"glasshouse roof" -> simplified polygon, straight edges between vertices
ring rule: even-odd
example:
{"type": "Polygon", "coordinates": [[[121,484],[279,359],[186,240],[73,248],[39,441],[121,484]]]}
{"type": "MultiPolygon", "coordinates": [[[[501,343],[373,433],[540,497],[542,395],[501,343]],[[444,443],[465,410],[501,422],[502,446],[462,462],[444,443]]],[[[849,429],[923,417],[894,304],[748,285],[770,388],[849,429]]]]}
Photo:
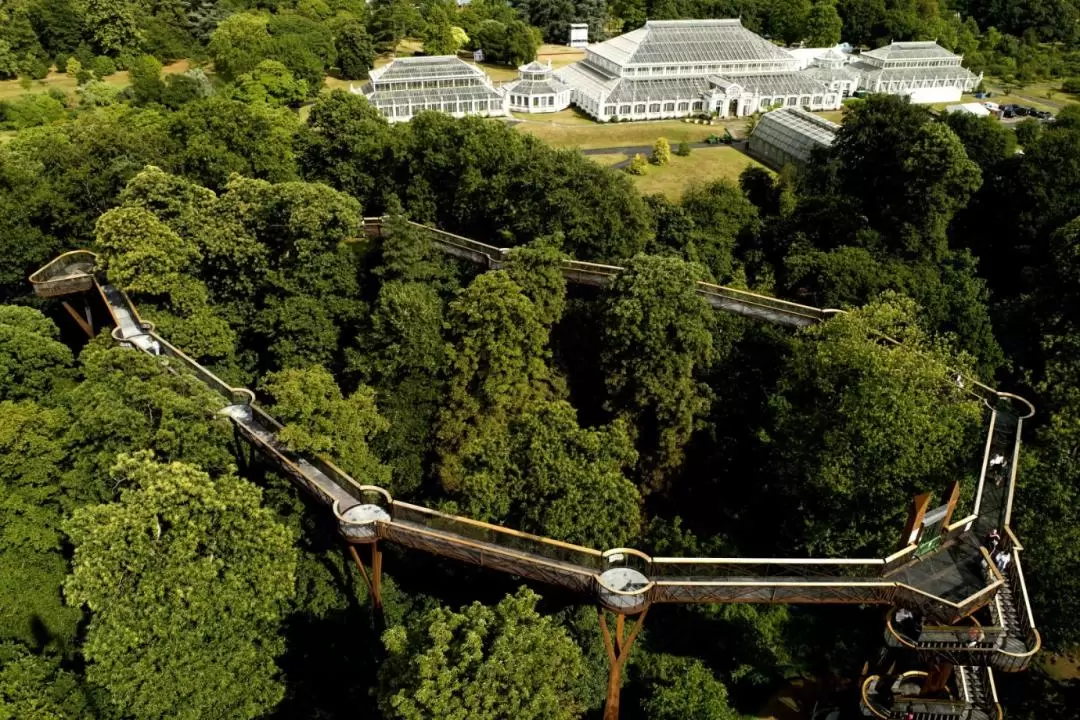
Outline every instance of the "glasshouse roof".
{"type": "Polygon", "coordinates": [[[972,79],[976,77],[971,71],[959,66],[912,68],[905,67],[897,68],[879,68],[862,63],[855,63],[849,67],[860,72],[867,80],[887,82],[894,81],[929,80],[941,79],[946,80],[972,79]]]}
{"type": "Polygon", "coordinates": [[[956,58],[955,54],[938,45],[935,41],[911,41],[909,42],[895,42],[889,45],[862,53],[863,55],[881,60],[915,60],[956,58]]]}
{"type": "Polygon", "coordinates": [[[447,102],[465,102],[477,100],[495,100],[501,102],[503,97],[497,91],[482,84],[465,87],[428,88],[424,89],[391,91],[377,91],[368,97],[369,102],[377,107],[409,105],[417,107],[427,104],[447,102]]]}
{"type": "Polygon", "coordinates": [[[528,96],[537,95],[544,95],[557,94],[571,89],[559,80],[550,78],[546,80],[517,80],[509,82],[502,86],[503,91],[528,96]]]}
{"type": "Polygon", "coordinates": [[[588,46],[588,50],[617,64],[713,63],[751,61],[792,61],[791,55],[775,45],[743,27],[738,19],[719,20],[694,20],[648,21],[644,27],[604,42],[588,46]]]}
{"type": "Polygon", "coordinates": [[[480,69],[454,56],[433,56],[431,57],[416,57],[396,58],[387,65],[370,71],[369,75],[374,82],[380,82],[434,79],[452,79],[486,76],[480,69]]]}
{"type": "Polygon", "coordinates": [[[762,116],[755,127],[751,136],[751,143],[767,143],[804,162],[809,159],[811,151],[817,147],[827,147],[831,145],[840,126],[817,116],[800,108],[791,107],[771,111],[762,116]]]}

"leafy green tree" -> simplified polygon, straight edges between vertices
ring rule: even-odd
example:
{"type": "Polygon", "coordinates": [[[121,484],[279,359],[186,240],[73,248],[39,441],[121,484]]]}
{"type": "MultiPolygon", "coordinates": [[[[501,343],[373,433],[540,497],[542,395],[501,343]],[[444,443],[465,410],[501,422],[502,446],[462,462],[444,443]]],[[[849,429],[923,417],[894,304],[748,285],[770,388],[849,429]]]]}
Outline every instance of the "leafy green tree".
{"type": "Polygon", "coordinates": [[[1017,143],[1022,147],[1028,147],[1035,143],[1041,135],[1042,129],[1041,123],[1034,118],[1026,118],[1014,127],[1017,143]]]}
{"type": "Polygon", "coordinates": [[[684,157],[691,155],[691,147],[689,143],[684,140],[679,143],[675,152],[676,155],[684,157]]]}
{"type": "Polygon", "coordinates": [[[146,453],[120,457],[111,475],[122,487],[119,502],[76,509],[66,528],[75,547],[73,570],[65,585],[66,598],[74,605],[85,605],[92,614],[83,651],[88,661],[87,678],[108,688],[116,705],[137,717],[203,718],[209,716],[256,718],[270,710],[284,695],[274,660],[285,646],[278,635],[282,615],[294,591],[296,556],[289,533],[261,503],[261,490],[229,473],[213,478],[189,465],[157,463],[146,453]]]}
{"type": "Polygon", "coordinates": [[[392,188],[396,152],[400,144],[399,136],[392,133],[386,120],[363,97],[336,90],[329,94],[320,96],[312,107],[306,124],[297,137],[298,164],[307,179],[326,183],[357,198],[367,211],[384,207],[383,193],[392,188]]]}
{"type": "Polygon", "coordinates": [[[689,260],[704,265],[719,282],[728,282],[735,274],[734,252],[737,243],[757,231],[758,214],[755,208],[740,190],[733,184],[725,180],[720,180],[689,188],[683,195],[680,205],[688,222],[685,235],[665,238],[665,243],[689,260]]]}
{"type": "Polygon", "coordinates": [[[493,62],[500,62],[507,57],[507,25],[494,19],[489,19],[483,21],[472,34],[472,40],[475,47],[483,52],[485,58],[493,62]]]}
{"type": "Polygon", "coordinates": [[[62,438],[70,421],[69,415],[61,408],[48,408],[31,401],[15,403],[4,401],[0,404],[0,484],[3,491],[0,510],[0,638],[18,640],[29,646],[45,645],[63,651],[72,649],[82,614],[76,609],[66,607],[57,591],[68,571],[61,527],[65,511],[66,499],[61,478],[66,457],[62,438]]]}
{"type": "Polygon", "coordinates": [[[0,648],[0,717],[4,720],[18,720],[23,718],[39,720],[93,720],[100,717],[77,676],[63,669],[55,658],[32,654],[25,647],[15,643],[1,643],[0,648]]]}
{"type": "Polygon", "coordinates": [[[53,123],[64,118],[66,111],[65,105],[54,98],[47,95],[37,94],[26,94],[5,102],[0,108],[0,125],[11,129],[18,130],[53,123]]]}
{"type": "Polygon", "coordinates": [[[580,717],[584,706],[576,683],[584,668],[581,650],[552,618],[539,615],[534,607],[540,597],[524,588],[492,608],[476,603],[457,612],[440,607],[427,612],[412,626],[393,626],[384,633],[383,642],[389,656],[380,671],[380,706],[386,717],[401,720],[420,720],[434,716],[448,720],[498,720],[511,717],[523,720],[569,720],[580,717]]]}
{"type": "Polygon", "coordinates": [[[90,34],[96,48],[101,52],[115,56],[122,52],[136,49],[141,38],[138,20],[139,11],[137,5],[129,0],[72,0],[72,7],[83,21],[90,34]]]}
{"type": "Polygon", "coordinates": [[[437,3],[428,7],[425,19],[426,23],[422,36],[424,53],[434,56],[455,54],[459,46],[451,25],[450,17],[446,9],[437,3]]]}
{"type": "Polygon", "coordinates": [[[456,498],[469,517],[505,524],[525,531],[598,548],[622,547],[635,539],[640,529],[639,492],[624,474],[637,460],[632,441],[623,422],[595,429],[579,428],[575,411],[566,401],[544,402],[509,420],[504,432],[489,431],[480,437],[462,461],[464,472],[456,498]]]}
{"type": "Polygon", "coordinates": [[[671,154],[671,149],[670,144],[665,137],[659,137],[653,145],[652,153],[650,159],[653,164],[660,166],[666,165],[670,162],[671,154]]]}
{"type": "Polygon", "coordinates": [[[631,159],[629,164],[627,166],[627,172],[632,175],[644,175],[647,169],[648,161],[642,153],[636,153],[631,159]]]}
{"type": "Polygon", "coordinates": [[[843,22],[837,10],[836,0],[815,0],[810,10],[806,23],[806,42],[809,47],[832,47],[840,42],[843,22]]]}
{"type": "Polygon", "coordinates": [[[331,374],[322,368],[285,369],[267,376],[259,386],[272,400],[270,410],[285,427],[279,432],[279,439],[294,452],[323,454],[331,457],[347,472],[367,484],[386,485],[390,470],[382,464],[369,447],[371,438],[389,427],[376,408],[374,390],[363,385],[346,398],[342,394],[331,374]]]}
{"type": "Polygon", "coordinates": [[[30,308],[13,306],[0,306],[0,400],[43,400],[55,390],[63,388],[71,382],[73,360],[70,350],[58,340],[59,334],[57,328],[38,311],[30,308]]]}
{"type": "Polygon", "coordinates": [[[208,50],[216,72],[228,79],[234,78],[255,68],[270,52],[271,38],[267,28],[267,17],[249,13],[238,13],[228,17],[220,23],[211,35],[208,50]]]}
{"type": "Polygon", "coordinates": [[[990,117],[978,117],[965,112],[944,113],[943,120],[963,143],[967,156],[978,165],[985,175],[1001,161],[1013,156],[1016,148],[1016,135],[994,118],[990,117]]]}
{"type": "Polygon", "coordinates": [[[456,490],[461,484],[462,458],[469,454],[471,446],[486,435],[500,432],[516,414],[553,394],[555,381],[546,364],[548,335],[536,307],[504,270],[479,275],[450,305],[448,317],[450,330],[447,348],[449,381],[437,431],[441,480],[448,490],[456,490]]]}
{"type": "Polygon", "coordinates": [[[383,51],[394,51],[401,40],[408,36],[416,34],[423,26],[423,21],[416,6],[406,0],[375,0],[370,4],[369,30],[378,48],[383,51]]]}
{"type": "Polygon", "coordinates": [[[520,20],[514,20],[506,25],[505,55],[501,60],[508,64],[518,66],[525,64],[535,59],[540,40],[537,31],[520,20]]]}
{"type": "Polygon", "coordinates": [[[738,720],[740,715],[728,705],[726,688],[700,660],[669,655],[647,655],[639,664],[637,671],[642,674],[648,688],[643,705],[644,715],[652,720],[679,720],[692,717],[704,720],[738,720]]]}
{"type": "Polygon", "coordinates": [[[64,479],[66,491],[73,504],[108,502],[115,497],[115,485],[107,476],[118,455],[133,449],[151,450],[162,460],[188,463],[216,474],[225,473],[236,462],[231,447],[233,435],[232,426],[226,418],[214,412],[223,405],[223,398],[190,375],[172,373],[156,359],[142,353],[118,347],[105,335],[82,349],[80,359],[84,380],[63,398],[72,420],[62,439],[71,462],[64,479]]]}
{"type": "Polygon", "coordinates": [[[97,80],[103,80],[107,77],[117,73],[117,67],[112,58],[103,55],[94,58],[90,68],[97,80]]]}
{"type": "Polygon", "coordinates": [[[781,476],[787,507],[799,507],[799,515],[792,520],[796,543],[815,554],[876,557],[894,547],[903,522],[906,502],[918,492],[937,489],[943,492],[950,481],[962,476],[972,444],[978,445],[981,426],[981,405],[951,381],[956,373],[970,374],[970,358],[954,352],[945,340],[927,335],[916,323],[916,307],[911,300],[887,293],[881,300],[805,331],[796,342],[772,401],[776,428],[771,434],[777,473],[781,476]],[[884,341],[884,336],[900,341],[900,346],[884,341]],[[841,525],[830,520],[839,516],[845,519],[841,525]]]}
{"type": "Polygon", "coordinates": [[[428,457],[434,451],[433,432],[436,415],[443,395],[446,355],[443,334],[443,303],[437,291],[427,283],[392,280],[382,284],[372,312],[371,327],[361,347],[356,348],[350,358],[349,370],[378,388],[381,410],[390,427],[374,439],[374,446],[392,470],[392,484],[388,487],[395,496],[406,496],[418,489],[424,476],[428,457]]]}
{"type": "Polygon", "coordinates": [[[308,95],[307,81],[294,78],[285,65],[275,60],[264,60],[252,71],[239,76],[236,81],[236,98],[249,103],[265,103],[276,106],[298,106],[304,102],[308,95]]]}
{"type": "Polygon", "coordinates": [[[219,96],[214,96],[187,103],[167,118],[170,140],[167,166],[172,170],[203,186],[216,190],[224,188],[231,174],[236,173],[246,176],[278,182],[294,179],[296,172],[296,164],[291,141],[300,123],[295,114],[286,109],[249,104],[219,96]]]}
{"type": "Polygon", "coordinates": [[[511,279],[519,285],[538,310],[540,322],[549,327],[561,319],[566,303],[566,279],[562,271],[562,264],[568,258],[560,251],[561,237],[541,238],[530,244],[511,249],[508,255],[504,268],[511,279]]]}
{"type": "Polygon", "coordinates": [[[162,65],[155,57],[148,55],[142,55],[134,60],[128,69],[131,85],[131,90],[134,101],[138,104],[148,104],[160,101],[165,89],[165,85],[161,78],[162,65]]]}
{"type": "Polygon", "coordinates": [[[375,53],[374,45],[363,23],[355,20],[345,22],[339,27],[335,41],[335,46],[338,58],[338,63],[342,78],[347,79],[363,79],[374,65],[375,53]]]}
{"type": "Polygon", "coordinates": [[[601,329],[602,347],[601,361],[607,390],[606,408],[617,417],[625,418],[636,431],[636,444],[641,456],[639,465],[646,489],[657,489],[681,465],[684,447],[694,430],[695,424],[708,407],[708,389],[699,382],[697,375],[707,367],[713,356],[710,309],[696,293],[697,267],[677,258],[637,255],[609,287],[605,295],[601,329]]]}

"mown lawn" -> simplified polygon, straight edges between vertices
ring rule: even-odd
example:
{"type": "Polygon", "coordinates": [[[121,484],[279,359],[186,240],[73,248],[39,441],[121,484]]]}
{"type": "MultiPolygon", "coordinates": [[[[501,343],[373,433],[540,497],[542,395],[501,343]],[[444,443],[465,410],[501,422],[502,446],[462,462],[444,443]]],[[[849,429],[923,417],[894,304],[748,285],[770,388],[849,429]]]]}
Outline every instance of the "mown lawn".
{"type": "MultiPolygon", "coordinates": [[[[739,176],[746,167],[753,166],[763,167],[755,160],[744,153],[732,147],[722,146],[694,149],[688,157],[673,155],[669,164],[661,167],[649,165],[644,175],[631,177],[640,191],[645,194],[660,193],[673,200],[680,198],[685,190],[692,185],[725,179],[737,184],[739,176]]],[[[607,154],[589,157],[600,164],[611,165],[628,157],[624,154],[617,156],[607,154]]]]}
{"type": "MultiPolygon", "coordinates": [[[[57,88],[63,91],[70,97],[74,98],[76,94],[76,82],[74,78],[65,74],[51,72],[42,80],[33,82],[29,91],[23,89],[19,80],[12,80],[0,81],[0,100],[8,100],[19,96],[27,92],[32,93],[44,93],[53,88],[57,88]]],[[[122,71],[106,77],[104,82],[121,87],[127,87],[130,83],[127,71],[122,71]]],[[[184,72],[191,66],[187,60],[181,60],[164,67],[162,71],[166,74],[184,72]]]]}
{"type": "Polygon", "coordinates": [[[629,159],[630,155],[626,153],[617,153],[594,154],[587,156],[589,160],[606,167],[609,167],[629,159]]]}
{"type": "MultiPolygon", "coordinates": [[[[651,146],[658,137],[666,137],[673,146],[682,141],[701,142],[713,134],[723,135],[724,125],[698,125],[677,120],[624,123],[598,123],[592,122],[569,124],[559,124],[538,119],[534,116],[523,116],[531,119],[516,125],[519,131],[530,133],[557,147],[578,147],[584,149],[615,147],[651,146]]],[[[735,136],[741,135],[746,124],[744,120],[736,120],[727,125],[735,136]]]]}

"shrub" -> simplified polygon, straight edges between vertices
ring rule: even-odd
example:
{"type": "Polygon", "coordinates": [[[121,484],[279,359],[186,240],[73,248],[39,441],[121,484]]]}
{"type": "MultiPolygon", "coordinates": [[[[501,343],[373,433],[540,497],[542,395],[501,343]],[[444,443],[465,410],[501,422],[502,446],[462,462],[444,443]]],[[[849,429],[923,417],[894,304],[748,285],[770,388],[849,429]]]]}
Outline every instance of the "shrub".
{"type": "Polygon", "coordinates": [[[120,93],[123,92],[122,88],[104,82],[100,80],[95,80],[79,87],[77,91],[81,98],[81,104],[88,106],[105,106],[114,104],[118,102],[120,93]]]}
{"type": "Polygon", "coordinates": [[[47,95],[56,100],[66,107],[68,103],[68,96],[64,91],[56,87],[50,87],[47,91],[47,95]]]}
{"type": "Polygon", "coordinates": [[[671,155],[671,149],[670,144],[665,137],[658,137],[654,144],[651,157],[651,161],[655,164],[659,166],[667,165],[670,161],[671,155]]]}
{"type": "Polygon", "coordinates": [[[684,140],[679,143],[675,152],[676,155],[685,157],[691,155],[691,147],[689,143],[684,140]]]}
{"type": "Polygon", "coordinates": [[[64,104],[49,95],[35,94],[29,94],[6,102],[0,112],[5,128],[17,130],[46,124],[64,118],[66,108],[64,104]]]}
{"type": "Polygon", "coordinates": [[[99,80],[113,74],[117,71],[115,63],[112,59],[106,56],[96,56],[91,63],[91,69],[95,77],[99,80]]]}
{"type": "Polygon", "coordinates": [[[54,64],[57,72],[62,74],[67,72],[67,64],[69,56],[63,53],[61,53],[54,58],[54,64]]]}
{"type": "Polygon", "coordinates": [[[627,167],[627,173],[635,175],[644,175],[647,167],[648,162],[643,154],[637,152],[631,160],[627,167]]]}
{"type": "Polygon", "coordinates": [[[1062,91],[1069,93],[1080,93],[1080,77],[1072,77],[1064,80],[1062,84],[1062,91]]]}

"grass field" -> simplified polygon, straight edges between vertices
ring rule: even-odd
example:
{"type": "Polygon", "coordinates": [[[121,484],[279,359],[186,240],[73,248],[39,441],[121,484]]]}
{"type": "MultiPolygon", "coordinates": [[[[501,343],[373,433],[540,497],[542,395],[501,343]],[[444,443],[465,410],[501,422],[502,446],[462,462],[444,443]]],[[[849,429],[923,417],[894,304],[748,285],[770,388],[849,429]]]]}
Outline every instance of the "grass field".
{"type": "MultiPolygon", "coordinates": [[[[724,179],[737,183],[739,175],[747,166],[761,166],[756,160],[733,148],[721,146],[694,149],[688,157],[673,155],[669,164],[662,167],[649,165],[644,175],[631,177],[640,191],[645,194],[660,193],[675,201],[692,185],[724,179]]],[[[605,154],[589,156],[590,160],[606,166],[612,165],[628,158],[628,154],[605,154]]]]}
{"type": "MultiPolygon", "coordinates": [[[[682,141],[700,142],[714,134],[723,135],[724,125],[697,125],[676,120],[626,123],[598,123],[592,122],[564,124],[543,120],[534,120],[535,116],[529,116],[531,120],[517,124],[518,131],[530,133],[557,147],[578,147],[584,149],[615,147],[651,146],[658,137],[666,137],[673,146],[682,141]]],[[[736,136],[741,135],[746,121],[733,121],[728,126],[736,136]]]]}
{"type": "Polygon", "coordinates": [[[609,153],[589,155],[588,159],[598,164],[609,167],[629,159],[630,155],[626,153],[619,153],[609,153]]]}
{"type": "MultiPolygon", "coordinates": [[[[23,89],[19,80],[0,81],[0,100],[5,100],[17,97],[27,92],[34,93],[44,93],[53,88],[57,88],[63,91],[71,98],[76,97],[76,82],[74,78],[67,75],[54,72],[50,72],[43,80],[33,82],[29,91],[23,89]]],[[[121,87],[127,87],[130,83],[127,71],[122,71],[106,77],[104,82],[121,87]]],[[[162,71],[166,74],[183,72],[190,68],[189,61],[183,60],[164,67],[162,71]]]]}

